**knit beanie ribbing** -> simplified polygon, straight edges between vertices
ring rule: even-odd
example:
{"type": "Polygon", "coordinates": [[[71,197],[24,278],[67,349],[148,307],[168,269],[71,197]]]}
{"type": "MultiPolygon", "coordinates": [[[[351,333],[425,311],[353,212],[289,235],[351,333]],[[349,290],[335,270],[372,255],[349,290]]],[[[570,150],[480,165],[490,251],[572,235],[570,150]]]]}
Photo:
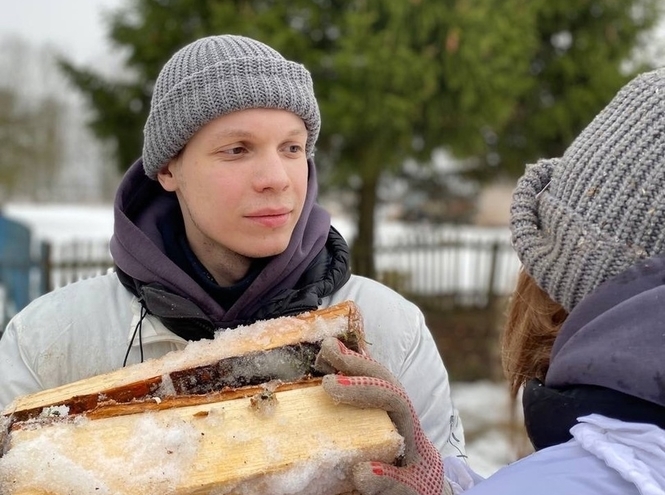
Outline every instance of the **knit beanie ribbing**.
{"type": "Polygon", "coordinates": [[[665,68],[638,76],[621,89],[614,98],[577,137],[561,158],[547,159],[528,165],[513,194],[510,224],[513,245],[525,270],[550,297],[569,312],[600,284],[625,270],[637,261],[665,252],[665,68]]]}
{"type": "Polygon", "coordinates": [[[310,73],[300,64],[289,61],[271,47],[252,39],[235,35],[220,35],[199,39],[176,52],[163,68],[156,81],[149,115],[144,128],[143,162],[145,173],[154,180],[159,170],[178,154],[188,141],[201,127],[218,117],[236,111],[255,108],[266,108],[287,110],[301,117],[308,132],[306,151],[308,158],[312,157],[320,128],[320,116],[310,73]]]}

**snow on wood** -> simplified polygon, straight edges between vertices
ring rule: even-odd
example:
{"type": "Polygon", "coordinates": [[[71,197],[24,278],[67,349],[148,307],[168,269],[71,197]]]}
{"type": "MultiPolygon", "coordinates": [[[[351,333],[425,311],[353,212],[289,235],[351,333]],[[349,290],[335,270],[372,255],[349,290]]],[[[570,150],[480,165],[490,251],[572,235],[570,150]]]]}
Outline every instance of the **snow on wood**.
{"type": "Polygon", "coordinates": [[[275,403],[268,414],[260,412],[250,398],[95,420],[80,417],[73,421],[56,423],[47,428],[21,429],[12,432],[11,447],[0,461],[0,493],[8,495],[57,495],[93,493],[106,495],[225,494],[247,495],[272,494],[337,494],[350,492],[352,488],[349,474],[353,465],[364,460],[394,461],[402,448],[402,440],[384,411],[361,409],[334,403],[319,385],[275,393],[275,403]]]}
{"type": "Polygon", "coordinates": [[[241,356],[257,351],[265,351],[293,344],[321,342],[325,336],[354,337],[362,344],[362,318],[356,305],[349,300],[335,306],[294,316],[277,318],[218,332],[214,339],[191,342],[184,350],[172,352],[158,359],[151,360],[104,374],[18,398],[5,408],[3,415],[25,419],[24,412],[31,417],[39,414],[42,408],[62,404],[72,405],[74,398],[82,409],[90,409],[105,399],[124,402],[161,392],[163,394],[173,393],[171,375],[180,371],[210,365],[226,358],[241,356]]]}
{"type": "MultiPolygon", "coordinates": [[[[15,400],[0,416],[4,445],[0,445],[0,493],[7,495],[64,495],[88,493],[115,495],[189,495],[318,494],[333,495],[351,492],[350,469],[359,461],[393,462],[401,453],[404,442],[385,411],[335,404],[320,386],[320,378],[305,375],[290,382],[279,379],[235,389],[226,385],[216,391],[204,386],[205,393],[178,393],[173,377],[187,377],[188,370],[197,369],[196,380],[211,378],[210,364],[262,352],[260,362],[273,372],[294,355],[264,352],[295,344],[319,342],[330,335],[350,340],[362,351],[362,320],[356,306],[349,302],[330,308],[293,317],[274,319],[219,333],[214,340],[195,342],[162,358],[15,400]],[[108,399],[117,390],[125,391],[124,401],[108,399]],[[90,407],[81,411],[71,411],[82,404],[90,407]],[[91,403],[80,397],[96,398],[91,403]]],[[[248,374],[247,364],[230,366],[245,379],[248,374]]]]}

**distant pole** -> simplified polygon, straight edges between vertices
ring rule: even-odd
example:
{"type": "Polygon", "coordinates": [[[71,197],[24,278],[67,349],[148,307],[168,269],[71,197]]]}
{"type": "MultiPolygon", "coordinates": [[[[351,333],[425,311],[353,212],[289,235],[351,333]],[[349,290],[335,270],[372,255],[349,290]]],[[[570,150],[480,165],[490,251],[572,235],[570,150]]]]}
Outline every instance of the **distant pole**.
{"type": "Polygon", "coordinates": [[[498,263],[499,244],[496,240],[491,243],[491,254],[488,283],[486,297],[486,308],[492,307],[494,303],[495,297],[495,292],[494,288],[496,277],[496,271],[498,263]]]}
{"type": "Polygon", "coordinates": [[[42,241],[40,245],[40,258],[39,262],[40,272],[40,294],[44,294],[50,291],[52,287],[51,280],[51,247],[50,243],[46,241],[42,241]]]}

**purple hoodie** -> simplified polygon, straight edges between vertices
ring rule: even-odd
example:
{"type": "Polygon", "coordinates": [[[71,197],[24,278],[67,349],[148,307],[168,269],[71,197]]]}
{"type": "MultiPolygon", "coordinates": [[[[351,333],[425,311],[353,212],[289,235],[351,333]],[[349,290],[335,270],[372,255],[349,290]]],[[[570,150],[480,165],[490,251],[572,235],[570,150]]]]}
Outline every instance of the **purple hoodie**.
{"type": "Polygon", "coordinates": [[[116,195],[114,210],[114,231],[110,247],[115,264],[121,271],[132,279],[137,287],[150,284],[194,303],[207,318],[217,327],[227,327],[232,323],[250,319],[265,303],[284,290],[293,288],[325,246],[331,229],[329,214],[315,202],[317,191],[316,173],[313,161],[308,160],[309,174],[307,195],[301,216],[295,227],[290,243],[284,252],[272,258],[248,288],[228,311],[224,310],[206,291],[166,255],[159,227],[160,223],[172,221],[180,214],[177,200],[174,194],[164,191],[159,183],[148,178],[144,173],[142,161],[138,159],[125,174],[116,195]]]}
{"type": "Polygon", "coordinates": [[[551,387],[560,388],[575,385],[590,385],[603,387],[645,400],[665,407],[665,257],[658,256],[642,261],[601,285],[576,306],[567,318],[556,339],[545,384],[551,387]]]}

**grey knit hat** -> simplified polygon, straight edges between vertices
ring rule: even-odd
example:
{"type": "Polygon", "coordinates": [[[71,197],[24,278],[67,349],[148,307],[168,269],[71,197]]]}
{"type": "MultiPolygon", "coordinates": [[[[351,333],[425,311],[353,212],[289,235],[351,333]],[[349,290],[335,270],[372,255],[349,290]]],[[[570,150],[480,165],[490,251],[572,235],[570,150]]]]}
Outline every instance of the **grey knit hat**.
{"type": "Polygon", "coordinates": [[[200,39],[177,51],[162,69],[156,81],[149,115],[144,128],[143,162],[145,173],[154,180],[159,170],[178,154],[188,141],[202,126],[220,116],[241,110],[255,108],[267,108],[289,110],[303,119],[308,133],[306,152],[308,157],[312,156],[320,128],[320,116],[310,73],[300,64],[287,60],[271,47],[252,39],[235,35],[220,35],[200,39]]]}
{"type": "Polygon", "coordinates": [[[665,68],[640,75],[627,84],[581,133],[560,158],[541,160],[527,167],[513,194],[510,224],[514,248],[526,271],[550,297],[570,312],[583,298],[603,282],[622,272],[637,261],[665,252],[665,68]]]}

